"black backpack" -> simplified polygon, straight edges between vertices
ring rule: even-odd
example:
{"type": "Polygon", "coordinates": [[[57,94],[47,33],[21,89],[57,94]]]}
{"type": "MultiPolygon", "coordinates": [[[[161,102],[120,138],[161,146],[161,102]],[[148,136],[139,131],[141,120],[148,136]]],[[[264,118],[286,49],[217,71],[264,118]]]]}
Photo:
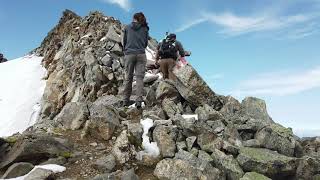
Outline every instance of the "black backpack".
{"type": "Polygon", "coordinates": [[[177,56],[177,49],[175,43],[175,41],[173,40],[168,39],[164,39],[162,42],[159,50],[159,54],[161,58],[171,58],[175,59],[177,56]]]}

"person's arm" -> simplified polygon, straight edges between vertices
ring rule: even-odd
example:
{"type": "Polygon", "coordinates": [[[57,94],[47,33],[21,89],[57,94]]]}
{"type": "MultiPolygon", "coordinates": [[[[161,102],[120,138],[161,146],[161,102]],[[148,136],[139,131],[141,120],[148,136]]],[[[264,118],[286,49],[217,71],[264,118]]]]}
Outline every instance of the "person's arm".
{"type": "Polygon", "coordinates": [[[125,48],[127,41],[127,27],[125,27],[123,38],[123,44],[122,42],[123,46],[123,50],[125,50],[125,48]]]}
{"type": "Polygon", "coordinates": [[[182,45],[179,41],[176,41],[176,46],[181,57],[185,57],[185,53],[184,49],[182,45]]]}
{"type": "Polygon", "coordinates": [[[146,49],[148,45],[149,35],[149,31],[147,29],[146,36],[145,43],[145,47],[146,49]]]}

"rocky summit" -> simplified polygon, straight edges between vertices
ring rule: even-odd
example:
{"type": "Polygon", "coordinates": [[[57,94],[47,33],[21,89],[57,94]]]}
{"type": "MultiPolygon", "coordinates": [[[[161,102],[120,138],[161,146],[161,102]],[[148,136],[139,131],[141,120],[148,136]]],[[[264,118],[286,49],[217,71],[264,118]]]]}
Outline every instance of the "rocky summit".
{"type": "MultiPolygon", "coordinates": [[[[146,107],[141,110],[131,107],[121,107],[121,97],[124,78],[124,62],[121,39],[124,25],[113,17],[106,16],[99,12],[93,12],[83,18],[71,11],[66,10],[58,23],[48,34],[39,47],[30,53],[43,57],[42,65],[47,69],[46,86],[41,105],[42,109],[36,124],[21,134],[17,134],[0,140],[0,178],[12,178],[25,175],[25,179],[92,179],[96,180],[115,179],[164,179],[249,180],[271,179],[280,180],[313,180],[320,179],[320,138],[301,139],[294,135],[291,129],[276,123],[268,114],[265,102],[259,98],[247,97],[241,102],[230,96],[218,95],[207,85],[191,65],[187,65],[175,68],[176,81],[163,80],[160,75],[151,70],[146,70],[144,93],[146,107]],[[57,173],[43,168],[30,172],[33,166],[55,164],[67,167],[64,172],[57,173]]],[[[149,55],[154,53],[157,41],[150,38],[148,47],[146,51],[149,55]]],[[[152,57],[147,64],[153,64],[152,57]]],[[[133,87],[133,99],[136,87],[133,87]]]]}

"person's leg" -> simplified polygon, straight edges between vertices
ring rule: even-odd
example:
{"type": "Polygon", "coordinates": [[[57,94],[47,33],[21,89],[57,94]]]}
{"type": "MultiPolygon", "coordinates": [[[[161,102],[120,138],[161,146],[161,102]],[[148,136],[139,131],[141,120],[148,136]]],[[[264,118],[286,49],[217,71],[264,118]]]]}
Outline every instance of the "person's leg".
{"type": "Polygon", "coordinates": [[[173,80],[174,82],[176,80],[176,76],[174,75],[173,70],[176,64],[176,61],[173,59],[169,59],[168,62],[168,73],[169,79],[173,80]]]}
{"type": "Polygon", "coordinates": [[[162,72],[163,78],[164,79],[168,79],[169,78],[168,69],[168,62],[167,64],[168,59],[161,59],[160,62],[160,71],[162,72]]]}
{"type": "Polygon", "coordinates": [[[141,54],[137,55],[137,62],[135,68],[136,82],[137,90],[137,94],[136,92],[137,97],[136,101],[138,102],[142,102],[143,100],[143,96],[144,84],[143,80],[145,76],[146,66],[147,59],[145,54],[141,54]]]}
{"type": "Polygon", "coordinates": [[[124,94],[123,100],[125,103],[129,103],[130,98],[132,91],[132,87],[133,77],[134,69],[135,65],[136,57],[135,55],[125,55],[125,73],[124,90],[123,92],[124,94]]]}

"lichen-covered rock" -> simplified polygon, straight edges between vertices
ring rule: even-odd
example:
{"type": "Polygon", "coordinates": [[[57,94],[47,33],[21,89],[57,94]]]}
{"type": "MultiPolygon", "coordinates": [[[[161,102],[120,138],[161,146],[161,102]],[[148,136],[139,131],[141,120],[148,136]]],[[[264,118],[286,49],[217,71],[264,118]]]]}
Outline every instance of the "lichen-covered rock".
{"type": "Polygon", "coordinates": [[[114,130],[115,132],[116,127],[120,125],[120,122],[118,113],[116,110],[109,106],[105,106],[100,102],[102,101],[99,101],[95,103],[89,108],[90,112],[90,116],[88,121],[87,121],[83,130],[82,137],[90,136],[101,140],[108,140],[112,137],[114,130]]]}
{"type": "Polygon", "coordinates": [[[299,160],[299,164],[297,168],[296,174],[296,178],[300,180],[307,180],[312,179],[315,175],[320,174],[320,159],[317,159],[313,157],[308,156],[304,156],[299,160]]]}
{"type": "Polygon", "coordinates": [[[262,147],[277,151],[281,154],[283,154],[289,156],[294,156],[296,144],[296,142],[293,135],[292,130],[284,127],[278,124],[274,123],[262,129],[256,133],[255,138],[256,139],[258,140],[262,147]]]}
{"type": "Polygon", "coordinates": [[[157,144],[160,150],[161,155],[165,158],[168,157],[174,157],[176,150],[176,145],[174,133],[173,134],[172,129],[166,126],[160,125],[155,128],[153,132],[153,138],[156,143],[157,141],[157,144]]]}
{"type": "Polygon", "coordinates": [[[231,96],[227,96],[225,100],[224,104],[222,108],[219,112],[225,115],[233,115],[239,112],[240,112],[241,108],[241,106],[240,102],[231,96]]]}
{"type": "Polygon", "coordinates": [[[223,145],[223,140],[219,137],[213,133],[207,132],[205,132],[199,135],[198,135],[197,139],[197,143],[198,143],[201,149],[207,152],[214,152],[216,148],[217,149],[221,149],[223,145]]]}
{"type": "Polygon", "coordinates": [[[63,128],[74,130],[80,129],[84,124],[86,120],[87,120],[89,115],[89,111],[86,104],[85,103],[81,103],[71,102],[65,105],[61,111],[56,117],[55,120],[57,124],[62,125],[63,128]]]}
{"type": "Polygon", "coordinates": [[[5,169],[11,165],[16,162],[28,162],[34,164],[39,164],[53,157],[61,156],[65,153],[70,153],[72,149],[71,144],[66,140],[48,135],[32,134],[34,135],[29,135],[21,136],[13,146],[11,149],[5,156],[0,163],[0,170],[5,169]]]}
{"type": "Polygon", "coordinates": [[[212,91],[211,89],[199,75],[193,67],[189,65],[187,65],[182,67],[174,69],[174,73],[177,77],[176,88],[184,99],[188,101],[188,102],[196,107],[206,104],[213,107],[214,109],[219,110],[221,109],[223,105],[221,101],[219,96],[212,91]]]}
{"type": "Polygon", "coordinates": [[[121,133],[117,138],[112,149],[112,153],[116,158],[117,161],[121,164],[123,164],[127,162],[135,157],[136,153],[134,146],[130,144],[128,137],[127,131],[125,130],[121,132],[121,133]]]}
{"type": "Polygon", "coordinates": [[[261,174],[254,172],[248,172],[241,178],[239,179],[242,180],[271,180],[271,179],[261,174]]]}
{"type": "Polygon", "coordinates": [[[297,166],[297,159],[295,158],[285,156],[278,153],[277,152],[266,149],[256,148],[249,148],[245,147],[240,149],[240,153],[237,158],[237,160],[244,171],[252,171],[260,173],[265,175],[271,178],[292,178],[295,174],[297,166]]]}
{"type": "Polygon", "coordinates": [[[30,163],[20,162],[21,163],[16,163],[10,166],[7,171],[6,171],[2,177],[4,179],[17,178],[15,177],[23,176],[30,172],[34,167],[34,165],[30,163]]]}
{"type": "Polygon", "coordinates": [[[220,169],[224,170],[227,176],[227,179],[234,180],[236,180],[240,178],[244,175],[244,173],[237,161],[232,155],[227,155],[221,151],[215,149],[212,154],[211,156],[213,160],[214,165],[220,169]]]}
{"type": "Polygon", "coordinates": [[[255,119],[260,119],[264,121],[270,122],[274,122],[272,120],[268,114],[266,106],[265,101],[254,97],[248,97],[244,99],[241,104],[241,113],[249,116],[255,119]]]}
{"type": "Polygon", "coordinates": [[[200,120],[205,120],[203,121],[210,120],[217,120],[222,119],[222,115],[217,111],[208,105],[206,103],[205,105],[198,107],[195,112],[198,116],[199,121],[200,120]]]}
{"type": "Polygon", "coordinates": [[[161,180],[174,179],[188,179],[192,180],[203,179],[210,179],[225,180],[223,173],[219,170],[215,168],[208,163],[206,167],[202,170],[198,169],[198,168],[193,166],[189,163],[183,160],[179,159],[164,159],[158,163],[154,171],[154,175],[159,179],[161,180]]]}

